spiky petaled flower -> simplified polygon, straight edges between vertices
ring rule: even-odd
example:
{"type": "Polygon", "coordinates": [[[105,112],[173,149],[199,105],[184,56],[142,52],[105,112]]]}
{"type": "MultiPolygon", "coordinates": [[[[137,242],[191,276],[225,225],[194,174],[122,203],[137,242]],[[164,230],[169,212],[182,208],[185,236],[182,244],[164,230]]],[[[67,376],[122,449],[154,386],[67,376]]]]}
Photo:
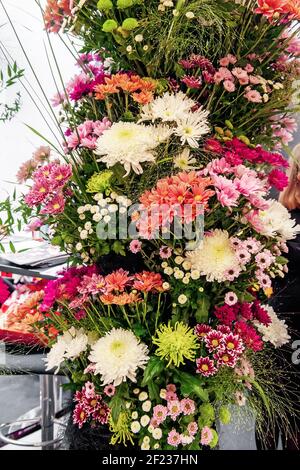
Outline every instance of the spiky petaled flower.
{"type": "Polygon", "coordinates": [[[153,337],[153,343],[159,347],[156,351],[156,355],[168,361],[167,366],[168,368],[172,363],[177,367],[181,364],[185,364],[185,359],[193,361],[195,358],[195,353],[199,346],[197,343],[197,338],[194,333],[192,328],[190,328],[182,322],[177,322],[173,328],[170,324],[166,325],[161,325],[157,332],[157,337],[153,337]]]}
{"type": "Polygon", "coordinates": [[[212,282],[216,281],[218,282],[222,282],[226,280],[227,270],[238,265],[238,261],[234,250],[230,242],[228,232],[217,229],[204,236],[202,247],[194,251],[187,252],[187,258],[191,263],[193,269],[200,271],[201,275],[206,276],[207,281],[212,282]]]}
{"type": "Polygon", "coordinates": [[[157,136],[157,129],[153,126],[144,126],[146,125],[127,122],[117,122],[112,125],[110,129],[104,131],[97,141],[97,147],[95,153],[101,157],[99,161],[106,163],[107,167],[111,167],[119,163],[123,165],[126,171],[127,176],[131,170],[140,175],[143,171],[141,163],[146,162],[155,162],[155,156],[154,150],[159,144],[157,136]]]}
{"type": "Polygon", "coordinates": [[[117,386],[128,379],[134,382],[136,381],[136,375],[138,368],[144,368],[149,359],[147,346],[139,341],[139,339],[130,331],[125,330],[121,328],[118,329],[114,328],[103,337],[98,340],[93,346],[89,358],[91,362],[95,364],[95,375],[100,374],[103,385],[114,384],[112,385],[117,386]]]}
{"type": "Polygon", "coordinates": [[[106,170],[100,173],[96,173],[88,180],[86,188],[88,193],[102,193],[111,188],[111,182],[113,174],[113,172],[109,170],[106,170]]]}
{"type": "Polygon", "coordinates": [[[215,366],[215,364],[213,360],[212,360],[208,357],[201,357],[196,360],[197,368],[196,372],[206,377],[213,375],[215,375],[218,369],[215,366]]]}

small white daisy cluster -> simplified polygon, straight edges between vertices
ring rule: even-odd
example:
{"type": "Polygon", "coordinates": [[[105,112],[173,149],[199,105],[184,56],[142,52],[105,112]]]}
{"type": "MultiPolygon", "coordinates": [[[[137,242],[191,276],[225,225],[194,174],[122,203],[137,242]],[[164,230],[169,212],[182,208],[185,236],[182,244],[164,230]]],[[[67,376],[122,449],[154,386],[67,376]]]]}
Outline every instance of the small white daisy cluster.
{"type": "Polygon", "coordinates": [[[80,220],[83,224],[78,227],[79,236],[81,240],[77,243],[75,247],[78,252],[81,252],[81,257],[84,262],[89,262],[90,256],[95,254],[95,248],[91,244],[91,238],[94,237],[96,241],[96,226],[101,221],[109,224],[116,213],[123,214],[127,212],[127,208],[132,204],[132,201],[126,197],[112,192],[109,197],[105,197],[101,192],[94,195],[95,204],[88,204],[78,207],[77,212],[80,220]]]}
{"type": "Polygon", "coordinates": [[[160,0],[160,4],[158,6],[158,11],[164,12],[168,8],[174,7],[174,2],[171,0],[160,0]]]}
{"type": "Polygon", "coordinates": [[[133,434],[139,434],[142,428],[146,428],[150,435],[151,436],[145,435],[143,438],[141,446],[141,450],[157,449],[161,448],[158,441],[162,438],[162,430],[159,428],[154,428],[150,423],[151,418],[148,413],[152,410],[152,403],[148,396],[147,392],[139,389],[138,387],[133,390],[133,394],[136,395],[141,406],[141,412],[136,410],[132,412],[131,416],[132,420],[131,425],[131,430],[133,434]]]}

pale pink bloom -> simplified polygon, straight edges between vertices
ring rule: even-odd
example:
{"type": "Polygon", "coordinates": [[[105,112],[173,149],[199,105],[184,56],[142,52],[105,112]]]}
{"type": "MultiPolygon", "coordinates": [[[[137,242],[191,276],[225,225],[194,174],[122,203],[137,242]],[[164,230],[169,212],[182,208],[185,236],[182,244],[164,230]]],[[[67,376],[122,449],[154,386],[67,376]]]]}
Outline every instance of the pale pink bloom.
{"type": "Polygon", "coordinates": [[[244,94],[244,96],[249,102],[258,103],[262,103],[262,97],[260,93],[258,91],[254,90],[250,90],[244,94]]]}
{"type": "Polygon", "coordinates": [[[236,189],[242,194],[247,197],[254,193],[260,192],[265,189],[264,188],[264,184],[261,180],[254,176],[250,173],[245,173],[239,178],[235,178],[234,182],[235,184],[236,189]]]}
{"type": "MultiPolygon", "coordinates": [[[[172,253],[172,248],[167,246],[162,246],[160,249],[159,254],[162,259],[167,259],[171,257],[172,253]]],[[[175,390],[176,392],[176,388],[175,386],[175,390]]]]}
{"type": "Polygon", "coordinates": [[[227,270],[224,275],[224,279],[230,281],[232,281],[237,278],[240,274],[241,270],[240,266],[233,266],[227,270]]]}
{"type": "Polygon", "coordinates": [[[156,405],[153,409],[153,419],[157,421],[158,425],[165,421],[167,417],[168,413],[168,410],[166,406],[160,405],[156,405]]]}
{"type": "Polygon", "coordinates": [[[182,399],[180,403],[181,411],[184,415],[189,415],[194,414],[196,408],[195,406],[195,402],[192,400],[188,398],[182,399]]]}
{"type": "Polygon", "coordinates": [[[293,135],[284,128],[282,128],[275,130],[274,135],[274,136],[279,138],[281,139],[283,144],[286,145],[287,145],[294,140],[293,135]]]}
{"type": "Polygon", "coordinates": [[[250,238],[248,238],[242,242],[242,246],[248,250],[251,254],[255,254],[259,252],[262,246],[260,241],[259,241],[254,238],[248,237],[250,238]]]}
{"type": "Polygon", "coordinates": [[[96,366],[96,365],[92,363],[90,364],[85,368],[84,373],[85,374],[93,374],[95,372],[96,366]]]}
{"type": "Polygon", "coordinates": [[[168,401],[167,406],[168,410],[168,414],[174,422],[177,418],[182,412],[181,409],[180,401],[178,400],[171,400],[173,401],[168,401]]]}
{"type": "Polygon", "coordinates": [[[105,385],[104,392],[106,396],[111,397],[115,395],[116,388],[115,387],[113,384],[111,384],[106,386],[105,385]]]}
{"type": "Polygon", "coordinates": [[[270,277],[262,271],[261,270],[257,270],[255,273],[257,279],[260,287],[263,289],[264,289],[268,288],[272,286],[272,282],[270,277]]]}
{"type": "Polygon", "coordinates": [[[251,211],[245,214],[245,217],[246,219],[258,233],[259,233],[263,232],[264,228],[264,226],[258,214],[258,211],[254,210],[251,211]]]}
{"type": "Polygon", "coordinates": [[[295,118],[286,116],[282,119],[282,123],[287,131],[291,133],[297,131],[298,127],[297,122],[295,118]]]}
{"type": "Polygon", "coordinates": [[[230,207],[237,206],[237,202],[239,198],[240,194],[236,187],[235,183],[228,179],[223,176],[217,176],[213,175],[212,179],[215,186],[217,190],[216,191],[217,197],[219,201],[223,207],[230,207]]]}
{"type": "Polygon", "coordinates": [[[267,201],[262,197],[261,197],[258,195],[254,194],[250,194],[250,196],[248,196],[248,199],[251,204],[251,205],[260,210],[264,210],[268,209],[269,205],[267,201]]]}
{"type": "Polygon", "coordinates": [[[210,162],[207,166],[205,172],[200,172],[198,173],[209,174],[221,174],[230,173],[232,172],[232,168],[231,166],[223,156],[221,159],[215,159],[210,162]]]}
{"type": "Polygon", "coordinates": [[[176,401],[178,398],[176,393],[170,390],[167,390],[166,396],[166,400],[171,401],[176,401]]]}
{"type": "Polygon", "coordinates": [[[176,393],[177,390],[176,385],[171,383],[172,384],[168,384],[166,387],[166,389],[169,393],[170,392],[176,393]]]}
{"type": "Polygon", "coordinates": [[[98,138],[97,137],[93,137],[89,136],[90,137],[83,138],[81,139],[80,146],[83,147],[93,150],[96,149],[97,143],[98,138]]]}
{"type": "Polygon", "coordinates": [[[230,62],[229,63],[229,59],[227,56],[223,58],[221,58],[219,62],[222,67],[228,67],[228,66],[230,62]]]}
{"type": "Polygon", "coordinates": [[[197,433],[198,429],[198,426],[196,422],[195,421],[190,423],[189,423],[187,428],[187,432],[188,430],[189,435],[193,436],[197,433]]]}
{"type": "Polygon", "coordinates": [[[179,433],[174,429],[172,429],[169,433],[168,435],[167,442],[170,445],[174,447],[177,447],[181,442],[181,437],[179,433]]]}
{"type": "Polygon", "coordinates": [[[53,107],[57,107],[61,105],[66,101],[67,101],[67,97],[65,93],[63,92],[58,92],[60,93],[56,93],[51,100],[50,100],[53,107]]]}
{"type": "Polygon", "coordinates": [[[142,243],[138,240],[132,240],[130,243],[129,248],[131,252],[135,254],[139,252],[140,252],[142,245],[142,243]]]}
{"type": "Polygon", "coordinates": [[[40,147],[36,149],[36,150],[33,154],[33,158],[35,162],[39,163],[43,163],[44,161],[49,159],[51,151],[50,147],[48,146],[40,146],[40,147]]]}
{"type": "Polygon", "coordinates": [[[40,219],[36,217],[32,219],[28,225],[27,224],[26,230],[29,231],[33,232],[37,230],[43,225],[43,221],[40,219]]]}
{"type": "Polygon", "coordinates": [[[226,292],[225,298],[224,300],[227,305],[231,306],[236,304],[238,300],[238,299],[237,295],[233,292],[231,291],[227,293],[226,292]]]}
{"type": "Polygon", "coordinates": [[[201,439],[200,441],[202,445],[206,446],[210,444],[213,439],[213,434],[211,429],[207,426],[205,426],[201,431],[201,439]]]}
{"type": "Polygon", "coordinates": [[[21,184],[26,182],[27,180],[31,178],[32,174],[37,167],[37,162],[36,162],[32,159],[30,159],[21,164],[16,176],[17,181],[21,184]]]}
{"type": "Polygon", "coordinates": [[[93,383],[91,382],[86,382],[84,388],[85,386],[85,396],[88,398],[93,398],[95,395],[95,387],[93,383]]]}
{"type": "Polygon", "coordinates": [[[234,67],[232,71],[232,75],[236,77],[238,80],[248,78],[248,76],[247,72],[243,69],[239,67],[234,67]]]}
{"type": "Polygon", "coordinates": [[[275,258],[270,251],[271,250],[265,249],[263,251],[259,253],[255,256],[255,260],[260,270],[261,269],[265,269],[271,266],[271,264],[273,264],[275,260],[275,258]]]}
{"type": "Polygon", "coordinates": [[[250,261],[251,257],[251,254],[245,249],[239,249],[236,251],[236,255],[239,260],[242,266],[246,264],[250,261]]]}
{"type": "Polygon", "coordinates": [[[224,89],[229,92],[234,92],[236,88],[235,89],[235,85],[233,81],[229,80],[225,80],[223,83],[224,89]]]}
{"type": "Polygon", "coordinates": [[[232,55],[233,54],[228,54],[227,57],[230,63],[230,64],[234,65],[237,61],[237,60],[236,56],[232,55]]]}
{"type": "Polygon", "coordinates": [[[244,67],[246,68],[244,68],[247,73],[252,73],[254,71],[254,67],[249,63],[244,67]]]}
{"type": "Polygon", "coordinates": [[[257,85],[261,83],[261,79],[258,76],[254,75],[250,75],[249,78],[250,83],[253,85],[257,85]]]}
{"type": "Polygon", "coordinates": [[[248,85],[249,81],[249,77],[247,76],[239,78],[239,81],[240,85],[244,86],[247,85],[248,85]]]}

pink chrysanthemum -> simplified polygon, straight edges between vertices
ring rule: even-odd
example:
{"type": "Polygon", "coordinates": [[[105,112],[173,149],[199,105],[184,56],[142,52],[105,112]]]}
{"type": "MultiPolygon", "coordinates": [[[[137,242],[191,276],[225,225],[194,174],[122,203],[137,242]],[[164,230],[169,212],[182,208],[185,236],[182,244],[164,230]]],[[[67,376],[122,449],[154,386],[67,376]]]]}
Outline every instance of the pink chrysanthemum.
{"type": "Polygon", "coordinates": [[[195,402],[192,400],[188,398],[182,399],[180,403],[181,411],[184,415],[190,415],[194,413],[196,408],[195,406],[195,402]]]}
{"type": "Polygon", "coordinates": [[[195,421],[190,423],[189,423],[187,428],[187,432],[188,430],[189,435],[193,436],[197,433],[198,429],[198,426],[196,422],[195,421]]]}
{"type": "Polygon", "coordinates": [[[205,426],[201,431],[201,441],[200,439],[201,444],[206,446],[210,444],[213,439],[213,434],[211,429],[207,426],[205,426]]]}
{"type": "Polygon", "coordinates": [[[197,324],[194,330],[195,335],[201,340],[205,340],[204,339],[206,336],[212,329],[209,325],[205,324],[197,324]]]}
{"type": "Polygon", "coordinates": [[[224,347],[223,335],[220,331],[213,330],[207,334],[204,341],[207,348],[209,352],[212,352],[219,349],[224,347]]]}
{"type": "Polygon", "coordinates": [[[172,429],[169,433],[168,435],[167,442],[170,445],[174,447],[178,447],[178,446],[181,442],[181,437],[179,433],[174,429],[172,429]]]}
{"type": "Polygon", "coordinates": [[[224,351],[221,350],[214,354],[214,358],[219,366],[226,366],[232,368],[236,365],[237,359],[237,355],[233,352],[229,352],[228,350],[224,351]]]}
{"type": "Polygon", "coordinates": [[[170,416],[173,421],[176,421],[177,417],[182,413],[181,409],[181,405],[179,400],[171,400],[173,401],[168,401],[167,406],[168,411],[168,415],[170,416]]]}
{"type": "Polygon", "coordinates": [[[154,418],[157,422],[159,424],[165,421],[166,418],[168,414],[168,409],[166,406],[160,405],[155,405],[153,409],[153,420],[154,418]]]}

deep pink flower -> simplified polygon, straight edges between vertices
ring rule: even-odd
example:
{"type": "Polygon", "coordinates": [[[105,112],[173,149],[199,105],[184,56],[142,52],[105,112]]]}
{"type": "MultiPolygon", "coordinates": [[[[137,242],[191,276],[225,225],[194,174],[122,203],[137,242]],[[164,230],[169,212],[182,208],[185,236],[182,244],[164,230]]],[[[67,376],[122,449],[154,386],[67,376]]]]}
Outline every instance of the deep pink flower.
{"type": "Polygon", "coordinates": [[[193,89],[197,89],[201,88],[202,84],[202,81],[200,77],[189,76],[185,76],[182,78],[182,82],[189,88],[193,89]]]}
{"type": "Polygon", "coordinates": [[[280,170],[278,169],[273,169],[268,175],[268,182],[269,182],[271,186],[275,187],[277,190],[281,191],[287,187],[288,185],[289,180],[286,174],[280,170]]]}
{"type": "Polygon", "coordinates": [[[207,357],[201,357],[197,359],[196,360],[197,369],[196,372],[206,377],[210,376],[215,375],[218,369],[215,366],[215,362],[207,357]]]}
{"type": "Polygon", "coordinates": [[[205,344],[207,348],[210,353],[214,351],[224,347],[223,335],[220,331],[213,330],[208,333],[207,334],[204,340],[205,344]]]}
{"type": "Polygon", "coordinates": [[[61,213],[64,211],[65,203],[65,199],[62,193],[57,193],[59,194],[54,195],[41,210],[41,214],[53,215],[61,213]]]}
{"type": "Polygon", "coordinates": [[[214,354],[214,358],[219,366],[226,366],[232,368],[236,365],[237,359],[238,358],[237,354],[233,351],[223,350],[219,350],[214,354]]]}
{"type": "Polygon", "coordinates": [[[212,329],[208,324],[197,324],[194,330],[195,335],[197,335],[200,340],[204,340],[204,339],[207,335],[212,329]]]}

